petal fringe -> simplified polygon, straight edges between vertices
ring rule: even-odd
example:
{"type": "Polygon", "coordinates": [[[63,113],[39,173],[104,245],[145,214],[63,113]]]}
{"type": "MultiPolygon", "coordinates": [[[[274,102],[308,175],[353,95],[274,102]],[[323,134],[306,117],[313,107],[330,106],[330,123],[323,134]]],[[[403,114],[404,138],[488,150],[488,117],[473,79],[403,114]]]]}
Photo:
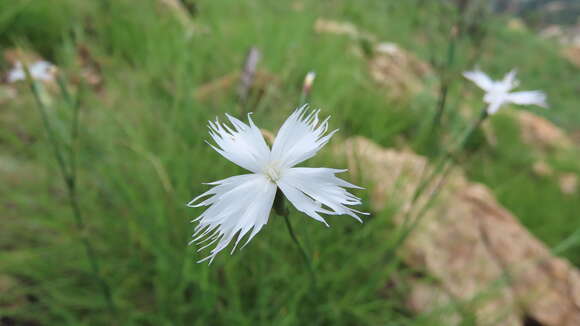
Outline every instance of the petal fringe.
{"type": "Polygon", "coordinates": [[[209,121],[210,135],[217,146],[210,144],[211,147],[227,159],[241,167],[255,173],[259,172],[270,157],[270,150],[265,141],[259,128],[256,127],[249,114],[248,116],[249,126],[241,121],[229,115],[226,115],[233,127],[231,127],[224,123],[220,123],[217,118],[214,122],[209,121]]]}
{"type": "Polygon", "coordinates": [[[369,215],[346,206],[361,205],[361,200],[357,197],[350,193],[345,188],[361,188],[334,176],[337,173],[346,171],[326,168],[292,168],[285,171],[282,177],[278,182],[279,187],[294,206],[300,211],[319,221],[328,225],[324,219],[319,213],[334,215],[348,215],[354,218],[360,222],[363,222],[357,214],[364,215],[369,215]]]}
{"type": "Polygon", "coordinates": [[[289,168],[312,157],[327,143],[337,130],[335,130],[327,134],[329,117],[322,121],[320,121],[318,116],[319,110],[313,110],[310,113],[306,104],[298,109],[287,119],[279,130],[272,148],[271,160],[279,162],[281,167],[285,168],[289,168]]]}
{"type": "Polygon", "coordinates": [[[244,246],[255,236],[268,221],[270,211],[272,207],[276,191],[276,185],[272,183],[262,174],[246,174],[232,177],[216,182],[214,187],[191,201],[188,205],[192,207],[209,206],[196,220],[198,223],[192,236],[193,240],[189,243],[198,245],[205,243],[198,251],[202,250],[216,243],[209,256],[198,262],[202,262],[207,260],[211,263],[217,254],[228,246],[233,239],[237,238],[231,253],[233,253],[241,239],[247,236],[244,246]],[[195,203],[206,196],[211,196],[199,203],[195,203]]]}

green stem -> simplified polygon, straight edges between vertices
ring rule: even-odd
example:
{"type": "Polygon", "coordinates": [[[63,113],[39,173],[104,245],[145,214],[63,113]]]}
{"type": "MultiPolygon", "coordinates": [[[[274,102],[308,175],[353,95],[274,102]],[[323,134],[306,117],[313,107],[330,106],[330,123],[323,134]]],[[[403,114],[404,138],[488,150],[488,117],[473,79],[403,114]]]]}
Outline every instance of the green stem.
{"type": "Polygon", "coordinates": [[[81,235],[81,241],[90,264],[92,273],[93,273],[96,280],[101,288],[109,309],[112,313],[116,313],[116,308],[114,304],[110,287],[106,281],[101,275],[101,270],[99,262],[93,246],[92,245],[89,239],[77,196],[75,183],[73,182],[71,187],[68,187],[69,198],[76,223],[77,229],[81,235]]]}
{"type": "Polygon", "coordinates": [[[284,217],[288,232],[293,241],[298,248],[305,263],[307,265],[313,286],[316,287],[317,282],[316,281],[316,275],[310,258],[306,251],[299,241],[295,234],[291,223],[288,214],[286,214],[282,216],[284,217]]]}
{"type": "Polygon", "coordinates": [[[432,128],[433,132],[437,131],[441,121],[447,102],[447,98],[449,87],[450,86],[448,81],[443,81],[440,87],[440,94],[437,106],[437,110],[432,124],[432,128]]]}
{"type": "Polygon", "coordinates": [[[420,180],[419,184],[416,189],[411,200],[411,208],[439,173],[440,171],[445,169],[447,165],[454,156],[456,154],[461,151],[467,142],[489,115],[486,107],[484,107],[476,121],[467,130],[460,139],[454,151],[446,151],[444,155],[440,158],[430,174],[424,179],[420,180]]]}
{"type": "Polygon", "coordinates": [[[435,189],[425,203],[419,210],[415,217],[411,219],[411,212],[409,211],[406,215],[402,225],[402,230],[401,234],[396,237],[393,246],[392,244],[393,251],[397,249],[407,238],[415,228],[420,222],[425,214],[431,206],[431,205],[435,200],[445,182],[447,177],[451,171],[452,166],[446,165],[442,170],[441,177],[435,187],[435,189]]]}
{"type": "MultiPolygon", "coordinates": [[[[32,92],[42,117],[44,127],[48,134],[51,145],[66,187],[69,200],[77,229],[80,234],[82,244],[91,267],[91,270],[100,286],[110,311],[116,314],[116,309],[112,297],[112,292],[107,282],[101,276],[99,263],[94,248],[89,240],[79,202],[76,189],[76,157],[73,146],[75,145],[78,135],[78,121],[79,105],[78,101],[72,105],[74,111],[72,137],[70,164],[68,168],[63,154],[58,144],[58,140],[55,133],[50,124],[47,112],[47,108],[41,97],[37,83],[28,76],[32,92]]],[[[70,100],[69,94],[63,92],[65,99],[70,100]]],[[[60,87],[64,87],[63,83],[60,87]]]]}
{"type": "Polygon", "coordinates": [[[305,93],[303,92],[301,92],[301,95],[300,95],[298,107],[300,107],[305,104],[308,103],[307,97],[305,93]]]}
{"type": "Polygon", "coordinates": [[[460,140],[457,146],[456,151],[457,151],[461,150],[466,143],[473,134],[481,125],[489,115],[487,111],[487,106],[485,106],[481,111],[479,117],[465,133],[463,137],[460,140]]]}
{"type": "Polygon", "coordinates": [[[312,90],[312,89],[307,90],[303,88],[300,94],[298,105],[298,107],[300,107],[306,104],[309,104],[310,102],[310,94],[312,90]]]}
{"type": "MultiPolygon", "coordinates": [[[[416,189],[411,200],[411,206],[413,209],[416,202],[435,179],[437,175],[442,175],[430,196],[416,214],[415,218],[411,218],[412,210],[407,211],[402,226],[402,232],[395,240],[392,248],[396,249],[401,245],[418,224],[426,213],[438,194],[440,189],[444,183],[446,178],[451,171],[452,166],[448,164],[453,157],[452,151],[446,151],[428,176],[424,179],[420,180],[419,184],[416,189]]],[[[469,139],[485,120],[489,116],[485,106],[479,116],[463,135],[460,139],[455,150],[457,152],[461,151],[469,139]]]]}
{"type": "Polygon", "coordinates": [[[451,83],[452,82],[449,76],[449,69],[453,66],[455,59],[458,37],[459,39],[459,34],[453,30],[460,24],[454,24],[452,28],[448,45],[447,54],[447,59],[445,65],[441,74],[441,81],[439,99],[437,106],[437,110],[432,123],[432,132],[435,133],[440,126],[443,115],[446,107],[448,94],[451,83]]]}
{"type": "Polygon", "coordinates": [[[57,161],[60,170],[64,179],[67,180],[69,175],[67,166],[66,165],[64,157],[58,146],[58,143],[56,135],[50,125],[46,108],[46,106],[42,100],[40,93],[41,91],[35,81],[31,81],[31,89],[40,112],[45,130],[46,130],[52,147],[53,153],[57,161]]]}
{"type": "Polygon", "coordinates": [[[277,190],[273,206],[275,212],[280,216],[284,217],[285,222],[288,232],[294,243],[298,248],[306,266],[307,266],[311,279],[312,285],[315,289],[317,283],[316,276],[312,262],[307,252],[301,244],[296,235],[292,226],[291,222],[289,218],[289,212],[285,205],[285,200],[280,190],[277,190]]]}

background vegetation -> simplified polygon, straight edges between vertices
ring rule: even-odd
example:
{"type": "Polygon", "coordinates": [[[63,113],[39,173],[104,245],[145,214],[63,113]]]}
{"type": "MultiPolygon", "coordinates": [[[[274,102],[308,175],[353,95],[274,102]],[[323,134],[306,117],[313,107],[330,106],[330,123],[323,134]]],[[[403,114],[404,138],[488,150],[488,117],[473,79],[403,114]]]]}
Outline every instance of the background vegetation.
{"type": "MultiPolygon", "coordinates": [[[[445,310],[422,316],[413,315],[404,307],[405,284],[393,281],[413,272],[398,261],[392,239],[398,231],[390,222],[396,203],[368,218],[362,226],[347,217],[332,217],[330,230],[293,211],[294,226],[312,254],[319,277],[318,289],[312,290],[298,251],[292,244],[281,219],[273,216],[267,226],[246,248],[231,256],[222,253],[211,266],[194,263],[203,256],[187,245],[193,226],[188,222],[202,211],[184,205],[207,187],[201,184],[243,172],[207,147],[206,121],[226,113],[243,114],[234,86],[201,100],[195,92],[213,80],[240,70],[249,47],[255,46],[263,53],[259,68],[273,78],[261,92],[253,93],[247,106],[260,126],[273,131],[297,105],[305,72],[312,70],[318,73],[310,103],[332,117],[331,126],[342,130],[335,141],[359,134],[385,146],[411,146],[420,153],[432,155],[433,140],[425,140],[437,106],[438,92],[425,91],[394,98],[372,80],[364,54],[368,47],[367,40],[315,33],[313,27],[317,18],[347,21],[385,41],[394,42],[438,68],[424,83],[436,89],[443,78],[449,81],[448,107],[437,143],[466,126],[467,117],[458,113],[463,106],[476,112],[481,106],[481,93],[458,76],[475,62],[497,78],[516,67],[525,89],[542,89],[548,93],[551,110],[531,109],[572,133],[580,127],[580,70],[561,57],[559,44],[539,38],[528,29],[508,29],[510,17],[489,13],[474,26],[486,37],[479,39],[477,31],[458,40],[454,60],[447,61],[450,30],[461,14],[453,6],[431,1],[265,1],[186,1],[195,26],[191,34],[170,8],[158,0],[44,1],[0,1],[0,51],[18,48],[35,53],[57,65],[74,97],[80,94],[80,129],[76,155],[78,199],[87,225],[80,232],[74,222],[66,190],[37,106],[25,81],[16,85],[17,96],[0,103],[0,325],[437,325],[445,310]],[[103,279],[109,283],[116,312],[110,312],[79,241],[86,236],[93,244],[103,279]],[[77,49],[86,48],[104,82],[100,88],[79,84],[84,69],[77,49]]],[[[555,178],[535,176],[532,171],[539,154],[522,141],[514,116],[504,112],[490,119],[498,142],[492,146],[481,136],[472,144],[473,156],[462,163],[470,177],[489,186],[504,206],[515,213],[530,230],[550,246],[567,245],[557,252],[580,266],[578,195],[564,196],[555,178]]],[[[63,149],[70,145],[71,103],[55,87],[44,89],[52,101],[47,113],[63,149]]],[[[580,173],[576,148],[551,154],[547,159],[557,172],[580,173]]],[[[344,167],[324,153],[307,164],[344,167]]],[[[367,192],[358,192],[368,204],[367,192]]],[[[11,68],[5,61],[2,72],[11,68]]]]}

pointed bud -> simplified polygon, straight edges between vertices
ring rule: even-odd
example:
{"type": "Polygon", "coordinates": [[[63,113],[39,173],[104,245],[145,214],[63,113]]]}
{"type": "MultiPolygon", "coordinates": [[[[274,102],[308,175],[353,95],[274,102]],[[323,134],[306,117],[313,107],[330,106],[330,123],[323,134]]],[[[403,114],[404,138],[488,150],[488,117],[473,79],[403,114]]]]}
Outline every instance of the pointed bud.
{"type": "Polygon", "coordinates": [[[307,95],[308,94],[310,93],[314,80],[316,76],[316,73],[312,71],[311,71],[306,74],[303,85],[303,94],[307,95]]]}

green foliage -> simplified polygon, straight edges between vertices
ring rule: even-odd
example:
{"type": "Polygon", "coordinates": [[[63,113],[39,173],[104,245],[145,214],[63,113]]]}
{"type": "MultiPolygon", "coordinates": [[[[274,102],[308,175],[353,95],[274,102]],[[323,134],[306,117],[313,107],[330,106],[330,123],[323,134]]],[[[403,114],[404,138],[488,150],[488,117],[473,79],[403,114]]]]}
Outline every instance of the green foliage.
{"type": "MultiPolygon", "coordinates": [[[[103,277],[109,282],[118,311],[111,315],[89,269],[71,213],[65,190],[38,113],[24,83],[18,86],[19,97],[0,108],[0,169],[4,186],[0,191],[1,217],[0,270],[19,284],[4,291],[0,284],[0,317],[21,322],[64,325],[444,325],[445,314],[460,310],[466,326],[474,323],[469,301],[436,309],[430,314],[415,316],[405,309],[406,284],[400,280],[413,273],[398,260],[392,238],[398,232],[391,222],[397,203],[369,217],[362,225],[344,216],[329,218],[330,230],[293,210],[290,215],[298,235],[309,250],[319,275],[318,289],[311,289],[308,273],[280,218],[273,215],[264,230],[244,249],[231,256],[222,253],[211,266],[194,263],[204,255],[186,244],[194,227],[188,222],[202,211],[184,207],[191,198],[208,188],[201,184],[245,172],[220,157],[207,144],[206,121],[226,113],[243,114],[234,89],[222,90],[202,102],[194,95],[197,88],[240,69],[248,48],[256,45],[262,52],[260,70],[275,77],[263,94],[254,94],[254,119],[259,126],[273,131],[296,105],[303,76],[310,69],[317,72],[311,103],[332,116],[331,127],[341,128],[340,137],[362,135],[388,147],[426,137],[437,99],[428,91],[403,101],[392,99],[370,79],[366,63],[352,49],[367,45],[341,36],[314,33],[313,26],[317,17],[349,21],[383,39],[396,42],[426,60],[444,57],[449,24],[440,18],[457,14],[451,9],[423,1],[310,1],[300,10],[292,9],[291,3],[255,0],[240,2],[220,0],[196,1],[195,32],[190,38],[174,15],[159,0],[77,1],[64,0],[42,1],[17,0],[0,2],[0,49],[24,46],[55,62],[65,74],[79,74],[76,46],[86,46],[101,65],[105,85],[102,92],[87,90],[82,99],[78,186],[80,204],[86,218],[87,232],[100,260],[103,277]]],[[[534,233],[553,246],[568,240],[559,252],[580,265],[580,257],[572,251],[578,242],[577,197],[563,197],[554,180],[529,176],[534,157],[520,140],[517,124],[501,114],[491,121],[497,131],[498,146],[488,148],[480,133],[471,148],[476,156],[465,165],[473,178],[491,186],[503,204],[518,215],[534,233]]],[[[541,88],[548,92],[553,109],[543,114],[571,129],[580,122],[575,96],[580,74],[559,57],[554,45],[537,39],[529,33],[506,31],[502,24],[495,24],[480,65],[499,74],[517,65],[527,88],[541,88]]],[[[468,126],[467,119],[457,113],[465,98],[466,88],[458,74],[470,61],[470,42],[460,41],[457,58],[445,130],[457,135],[468,126]]],[[[52,97],[50,118],[55,128],[67,129],[71,115],[60,94],[48,90],[52,97]]],[[[570,152],[554,158],[553,166],[559,171],[580,172],[576,164],[579,153],[570,152]]],[[[324,153],[313,162],[339,168],[346,166],[324,153]]],[[[479,108],[479,92],[466,101],[479,108]]],[[[60,136],[63,145],[70,140],[60,136]]]]}

